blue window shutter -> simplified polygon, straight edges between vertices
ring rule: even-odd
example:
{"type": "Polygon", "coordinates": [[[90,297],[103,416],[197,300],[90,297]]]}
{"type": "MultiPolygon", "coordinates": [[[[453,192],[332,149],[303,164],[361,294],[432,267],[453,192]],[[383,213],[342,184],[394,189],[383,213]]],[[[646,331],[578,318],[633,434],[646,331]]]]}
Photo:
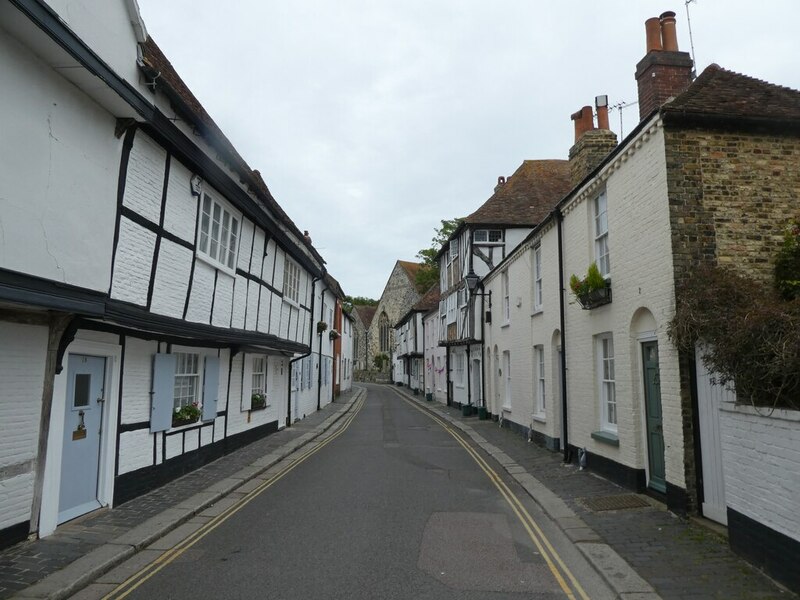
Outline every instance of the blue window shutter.
{"type": "Polygon", "coordinates": [[[217,410],[219,387],[220,363],[219,357],[211,356],[207,356],[205,360],[202,413],[202,421],[208,421],[216,418],[217,410]]]}
{"type": "Polygon", "coordinates": [[[151,398],[151,408],[150,431],[154,432],[167,430],[171,427],[173,408],[176,362],[176,356],[172,354],[155,354],[153,362],[153,376],[151,398]]]}

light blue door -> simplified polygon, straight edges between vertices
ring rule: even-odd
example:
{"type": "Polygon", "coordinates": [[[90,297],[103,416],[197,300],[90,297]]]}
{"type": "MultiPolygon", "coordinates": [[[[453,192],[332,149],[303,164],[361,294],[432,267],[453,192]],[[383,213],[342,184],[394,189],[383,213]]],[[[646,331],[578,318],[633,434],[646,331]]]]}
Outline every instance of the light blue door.
{"type": "Polygon", "coordinates": [[[104,402],[105,358],[71,354],[69,358],[61,475],[58,522],[62,523],[101,506],[97,498],[99,473],[101,429],[104,402]]]}

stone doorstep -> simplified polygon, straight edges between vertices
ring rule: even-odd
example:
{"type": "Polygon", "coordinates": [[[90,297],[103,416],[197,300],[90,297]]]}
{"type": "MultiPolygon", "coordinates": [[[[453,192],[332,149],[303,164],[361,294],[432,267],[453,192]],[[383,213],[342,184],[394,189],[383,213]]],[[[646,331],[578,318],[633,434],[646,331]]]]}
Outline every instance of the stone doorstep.
{"type": "MultiPolygon", "coordinates": [[[[165,510],[110,542],[95,549],[63,568],[45,577],[40,581],[16,594],[13,598],[21,600],[46,598],[50,600],[58,600],[71,596],[113,569],[138,552],[143,550],[209,508],[225,496],[245,484],[242,480],[229,477],[198,493],[175,506],[165,510]]],[[[330,429],[342,416],[348,413],[365,392],[362,388],[355,392],[346,407],[331,414],[324,423],[324,430],[330,429]]],[[[286,453],[274,452],[269,455],[275,459],[269,466],[278,462],[304,444],[299,443],[286,453]]],[[[264,465],[259,474],[269,467],[264,465]]]]}

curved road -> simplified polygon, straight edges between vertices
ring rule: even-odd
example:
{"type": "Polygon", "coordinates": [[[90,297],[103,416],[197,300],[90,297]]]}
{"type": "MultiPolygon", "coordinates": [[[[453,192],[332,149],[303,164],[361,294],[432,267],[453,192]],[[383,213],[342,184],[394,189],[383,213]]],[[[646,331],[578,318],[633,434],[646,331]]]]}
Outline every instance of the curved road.
{"type": "MultiPolygon", "coordinates": [[[[392,387],[367,385],[367,400],[355,407],[352,418],[342,418],[342,428],[327,440],[321,440],[308,455],[291,463],[291,468],[229,518],[198,535],[196,543],[173,559],[161,559],[160,569],[148,578],[140,577],[108,597],[140,599],[257,598],[296,599],[426,599],[613,598],[613,594],[564,537],[515,483],[498,473],[501,469],[481,452],[457,439],[428,413],[402,397],[392,387]]],[[[138,559],[137,569],[148,555],[146,550],[138,559]]]]}

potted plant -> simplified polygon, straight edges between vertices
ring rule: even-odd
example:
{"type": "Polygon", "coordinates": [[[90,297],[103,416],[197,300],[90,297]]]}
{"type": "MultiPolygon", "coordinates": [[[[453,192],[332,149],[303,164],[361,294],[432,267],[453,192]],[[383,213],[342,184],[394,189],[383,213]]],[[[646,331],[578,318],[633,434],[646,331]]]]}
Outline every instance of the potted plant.
{"type": "Polygon", "coordinates": [[[569,281],[571,290],[582,308],[588,310],[611,302],[611,290],[610,281],[605,279],[600,272],[596,262],[592,262],[588,269],[586,276],[582,279],[576,275],[572,274],[569,281]]]}
{"type": "Polygon", "coordinates": [[[266,396],[264,393],[256,392],[251,395],[251,410],[260,410],[266,408],[266,396]]]}
{"type": "Polygon", "coordinates": [[[340,333],[336,330],[335,329],[331,329],[329,333],[329,337],[331,340],[335,340],[340,337],[340,333]]]}
{"type": "Polygon", "coordinates": [[[317,324],[317,333],[321,335],[324,331],[326,331],[328,327],[327,323],[323,321],[319,321],[317,324]]]}
{"type": "Polygon", "coordinates": [[[193,402],[192,404],[185,405],[175,409],[172,416],[172,427],[177,427],[197,422],[202,414],[197,402],[193,402]]]}

